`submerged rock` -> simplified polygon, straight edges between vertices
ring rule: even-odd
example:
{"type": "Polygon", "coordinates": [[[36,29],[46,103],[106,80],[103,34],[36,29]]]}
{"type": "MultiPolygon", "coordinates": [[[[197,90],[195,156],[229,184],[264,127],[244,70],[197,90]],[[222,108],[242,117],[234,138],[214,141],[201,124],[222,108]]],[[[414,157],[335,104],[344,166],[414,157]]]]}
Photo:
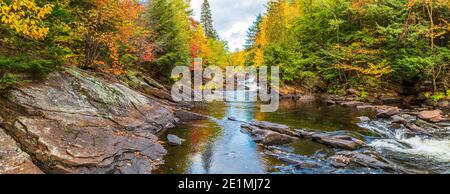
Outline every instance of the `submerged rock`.
{"type": "Polygon", "coordinates": [[[159,164],[163,162],[162,158],[166,151],[159,143],[155,133],[172,126],[175,120],[172,110],[154,100],[150,99],[135,91],[119,83],[111,83],[103,79],[95,78],[87,73],[71,70],[49,74],[47,79],[39,83],[28,85],[11,90],[0,102],[0,107],[4,110],[0,114],[3,118],[2,125],[18,142],[21,146],[45,172],[56,173],[149,173],[159,164]]]}
{"type": "Polygon", "coordinates": [[[336,153],[335,155],[328,158],[328,160],[331,164],[333,166],[337,168],[349,168],[366,167],[374,169],[379,169],[387,172],[394,173],[405,173],[401,168],[389,161],[383,157],[378,153],[374,151],[366,150],[362,150],[360,151],[344,151],[336,153]]]}
{"type": "Polygon", "coordinates": [[[4,129],[0,128],[0,174],[42,174],[43,172],[35,165],[33,163],[30,156],[26,153],[21,150],[16,143],[10,136],[5,133],[4,129]]]}
{"type": "Polygon", "coordinates": [[[168,144],[172,146],[177,146],[182,145],[183,141],[184,141],[186,140],[182,139],[175,135],[170,134],[167,136],[168,144]]]}

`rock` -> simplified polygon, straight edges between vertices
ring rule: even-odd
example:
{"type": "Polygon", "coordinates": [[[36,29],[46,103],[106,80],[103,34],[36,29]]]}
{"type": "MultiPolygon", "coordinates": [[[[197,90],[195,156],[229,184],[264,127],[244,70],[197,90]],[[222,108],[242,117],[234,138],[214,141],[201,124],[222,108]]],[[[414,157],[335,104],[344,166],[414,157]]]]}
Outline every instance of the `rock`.
{"type": "Polygon", "coordinates": [[[408,123],[406,126],[406,128],[410,130],[416,134],[421,134],[429,136],[435,136],[433,135],[427,130],[426,129],[416,125],[417,124],[412,123],[408,123]]]}
{"type": "Polygon", "coordinates": [[[446,108],[450,107],[450,102],[446,100],[442,101],[441,100],[438,104],[439,107],[442,108],[446,108]]]}
{"type": "Polygon", "coordinates": [[[258,127],[252,125],[246,124],[242,124],[241,127],[245,133],[246,132],[247,132],[251,134],[254,141],[265,145],[274,145],[285,144],[290,143],[297,139],[297,138],[287,135],[266,129],[262,129],[258,127]]]}
{"type": "Polygon", "coordinates": [[[0,128],[0,174],[42,174],[43,172],[35,165],[33,163],[30,156],[19,148],[17,144],[10,136],[5,133],[4,129],[0,128]]]}
{"type": "Polygon", "coordinates": [[[4,96],[5,100],[0,100],[0,106],[3,110],[0,114],[4,120],[1,124],[33,159],[39,167],[47,173],[122,173],[141,174],[150,173],[158,165],[162,163],[166,151],[158,142],[158,138],[153,134],[174,125],[175,119],[172,112],[165,106],[119,83],[111,82],[91,76],[86,72],[71,70],[66,70],[62,72],[56,72],[49,75],[47,79],[39,83],[26,85],[12,90],[4,96]]]}
{"type": "Polygon", "coordinates": [[[192,112],[185,110],[180,109],[175,111],[175,117],[179,119],[179,120],[183,122],[186,121],[203,120],[205,120],[210,119],[207,116],[200,114],[192,112]]]}
{"type": "Polygon", "coordinates": [[[150,77],[146,76],[143,77],[143,78],[147,84],[158,89],[162,90],[166,90],[166,88],[161,84],[155,80],[150,77]]]}
{"type": "Polygon", "coordinates": [[[347,102],[341,102],[340,105],[346,107],[356,108],[357,106],[364,105],[364,103],[359,101],[349,101],[347,102]]]}
{"type": "Polygon", "coordinates": [[[430,122],[437,123],[443,120],[442,113],[442,111],[438,110],[434,110],[430,111],[423,111],[419,113],[419,118],[430,122]]]}
{"type": "Polygon", "coordinates": [[[362,117],[357,117],[357,119],[358,119],[360,123],[366,123],[371,121],[371,119],[370,118],[365,116],[360,116],[362,117]]]}
{"type": "Polygon", "coordinates": [[[335,155],[328,158],[328,160],[331,164],[333,166],[337,168],[347,168],[364,167],[381,170],[392,173],[404,173],[405,171],[393,163],[384,158],[379,154],[373,151],[364,150],[362,151],[344,151],[336,153],[335,155]]]}
{"type": "Polygon", "coordinates": [[[397,124],[406,124],[406,119],[403,117],[398,115],[395,115],[391,116],[392,123],[397,124]]]}
{"type": "Polygon", "coordinates": [[[296,133],[290,129],[287,125],[280,124],[267,122],[265,121],[257,121],[255,120],[250,123],[250,125],[263,129],[268,130],[291,136],[296,136],[296,133]]]}
{"type": "Polygon", "coordinates": [[[370,105],[360,105],[356,107],[358,109],[356,110],[361,110],[372,111],[376,110],[376,106],[370,105]]]}
{"type": "Polygon", "coordinates": [[[381,118],[390,118],[392,116],[400,113],[400,109],[398,107],[384,106],[379,106],[377,112],[377,116],[381,118]]]}
{"type": "Polygon", "coordinates": [[[364,142],[360,140],[347,135],[344,135],[338,134],[342,132],[335,132],[333,133],[319,133],[312,135],[312,139],[317,142],[334,147],[349,150],[355,150],[360,148],[364,146],[365,144],[364,142]]]}
{"type": "Polygon", "coordinates": [[[170,134],[167,136],[168,144],[172,146],[177,146],[182,145],[183,141],[184,141],[186,140],[182,139],[175,135],[170,134]]]}
{"type": "Polygon", "coordinates": [[[337,104],[337,102],[331,99],[327,99],[329,100],[326,100],[327,105],[333,105],[337,104]]]}
{"type": "Polygon", "coordinates": [[[378,98],[384,103],[387,104],[389,104],[402,103],[403,101],[403,97],[397,96],[385,96],[383,97],[378,98]]]}
{"type": "Polygon", "coordinates": [[[361,92],[355,89],[351,88],[352,89],[348,89],[347,92],[348,93],[354,96],[360,96],[361,94],[361,92]]]}
{"type": "Polygon", "coordinates": [[[303,95],[297,100],[300,102],[313,102],[317,100],[316,96],[310,95],[303,95]]]}
{"type": "Polygon", "coordinates": [[[346,133],[345,131],[341,131],[325,133],[311,132],[303,130],[298,129],[297,131],[296,129],[297,135],[298,137],[305,138],[309,138],[319,143],[327,145],[332,147],[344,149],[349,150],[355,150],[365,146],[364,142],[360,140],[345,134],[346,133]]]}
{"type": "Polygon", "coordinates": [[[399,123],[393,123],[389,126],[394,129],[398,129],[402,128],[402,125],[399,123]]]}
{"type": "Polygon", "coordinates": [[[322,164],[314,160],[304,156],[299,155],[286,152],[273,147],[274,146],[265,146],[266,150],[263,152],[267,155],[275,158],[279,160],[295,166],[296,168],[305,169],[309,169],[318,168],[322,166],[322,164]]]}

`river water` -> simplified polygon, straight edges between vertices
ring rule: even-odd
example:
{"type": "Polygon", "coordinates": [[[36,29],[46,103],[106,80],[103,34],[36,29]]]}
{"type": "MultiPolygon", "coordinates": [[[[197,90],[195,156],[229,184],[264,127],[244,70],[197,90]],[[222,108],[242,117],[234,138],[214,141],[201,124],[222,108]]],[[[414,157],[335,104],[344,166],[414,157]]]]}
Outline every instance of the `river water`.
{"type": "MultiPolygon", "coordinates": [[[[241,122],[231,121],[228,117],[233,117],[240,121],[249,121],[256,120],[273,122],[287,125],[294,129],[307,129],[326,132],[346,130],[365,142],[371,147],[378,151],[386,158],[405,168],[421,173],[450,173],[450,139],[427,139],[419,137],[404,139],[398,131],[391,129],[389,121],[378,120],[365,124],[358,123],[357,117],[364,116],[374,117],[373,113],[357,111],[336,106],[331,106],[318,102],[302,102],[291,100],[282,100],[278,111],[271,113],[263,113],[259,111],[259,104],[252,102],[216,102],[197,107],[194,111],[202,114],[209,115],[212,119],[179,124],[176,128],[165,131],[160,135],[162,140],[169,134],[174,134],[186,140],[182,146],[175,147],[164,145],[169,152],[165,157],[165,164],[158,169],[157,173],[169,174],[173,173],[204,174],[228,174],[243,173],[250,174],[273,173],[344,173],[385,173],[364,168],[358,169],[335,169],[325,163],[321,168],[307,169],[299,169],[268,155],[264,154],[264,149],[253,141],[250,135],[240,130],[241,122]]],[[[280,146],[278,148],[299,157],[312,158],[331,156],[336,150],[309,140],[299,140],[291,144],[280,146]]]]}

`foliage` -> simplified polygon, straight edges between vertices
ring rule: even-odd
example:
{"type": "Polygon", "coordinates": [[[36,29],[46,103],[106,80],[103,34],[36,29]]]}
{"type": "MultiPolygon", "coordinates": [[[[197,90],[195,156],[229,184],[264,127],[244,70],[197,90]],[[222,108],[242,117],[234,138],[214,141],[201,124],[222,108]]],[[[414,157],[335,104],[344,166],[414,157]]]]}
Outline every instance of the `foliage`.
{"type": "MultiPolygon", "coordinates": [[[[337,85],[348,86],[362,86],[370,90],[377,85],[385,83],[416,85],[426,85],[434,92],[438,92],[438,88],[446,88],[446,83],[450,76],[450,31],[448,19],[450,15],[450,4],[445,0],[295,0],[277,0],[268,2],[267,13],[257,20],[259,28],[255,29],[255,24],[249,29],[246,65],[258,65],[279,66],[282,73],[282,78],[285,83],[301,83],[305,85],[311,85],[311,79],[324,81],[329,90],[334,91],[333,87],[337,85]],[[426,84],[432,82],[432,86],[426,84]]],[[[317,82],[316,89],[321,89],[323,82],[317,82]]]]}
{"type": "Polygon", "coordinates": [[[438,102],[446,98],[446,94],[443,92],[439,92],[435,94],[430,97],[433,102],[438,102]]]}
{"type": "Polygon", "coordinates": [[[356,98],[357,101],[365,101],[369,95],[370,94],[366,91],[364,90],[360,92],[362,93],[358,96],[356,98]]]}
{"type": "Polygon", "coordinates": [[[151,64],[151,68],[157,72],[168,76],[173,67],[182,65],[186,66],[191,63],[190,53],[190,28],[189,9],[188,11],[189,5],[183,0],[155,0],[150,2],[149,3],[146,13],[146,19],[148,24],[148,28],[152,29],[153,32],[150,36],[151,41],[156,48],[154,55],[155,59],[151,64]]]}
{"type": "Polygon", "coordinates": [[[47,4],[43,6],[38,6],[34,0],[13,0],[9,1],[1,0],[0,3],[0,9],[1,13],[0,18],[1,23],[18,33],[31,39],[39,40],[45,38],[49,30],[49,28],[43,26],[43,19],[47,16],[52,12],[53,4],[47,4]]]}

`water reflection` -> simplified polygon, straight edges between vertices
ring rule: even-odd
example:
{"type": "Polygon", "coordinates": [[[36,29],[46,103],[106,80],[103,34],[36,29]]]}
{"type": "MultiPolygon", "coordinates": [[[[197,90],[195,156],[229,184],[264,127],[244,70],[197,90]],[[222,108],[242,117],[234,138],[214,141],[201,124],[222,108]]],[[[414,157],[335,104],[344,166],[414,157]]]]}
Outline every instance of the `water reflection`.
{"type": "MultiPolygon", "coordinates": [[[[165,138],[167,134],[174,134],[187,140],[181,147],[164,146],[169,150],[165,158],[166,162],[160,169],[158,173],[222,174],[227,173],[243,173],[254,174],[278,172],[280,167],[287,166],[287,164],[262,153],[261,149],[248,134],[241,132],[240,122],[228,120],[229,116],[241,121],[262,120],[289,125],[293,128],[306,128],[327,131],[343,130],[358,131],[364,133],[369,133],[357,126],[354,117],[358,114],[338,107],[329,107],[322,104],[310,103],[302,103],[295,101],[282,101],[278,112],[270,113],[263,113],[259,111],[258,103],[250,102],[215,102],[196,108],[196,112],[212,116],[213,119],[205,121],[198,121],[182,124],[164,133],[161,138],[165,138]]],[[[319,152],[326,155],[331,153],[330,148],[313,142],[309,140],[300,140],[290,145],[285,145],[284,149],[299,155],[310,156],[319,152]]]]}

